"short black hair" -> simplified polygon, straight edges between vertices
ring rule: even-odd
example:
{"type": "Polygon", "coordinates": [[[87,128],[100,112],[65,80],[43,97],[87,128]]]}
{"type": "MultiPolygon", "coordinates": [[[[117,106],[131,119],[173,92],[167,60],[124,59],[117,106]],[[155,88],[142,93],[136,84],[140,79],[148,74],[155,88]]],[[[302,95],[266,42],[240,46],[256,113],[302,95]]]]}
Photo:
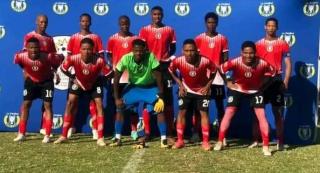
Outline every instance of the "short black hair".
{"type": "Polygon", "coordinates": [[[155,10],[159,10],[162,14],[163,12],[163,8],[160,6],[154,6],[151,10],[151,12],[155,10]]]}
{"type": "Polygon", "coordinates": [[[130,23],[130,18],[126,15],[121,15],[120,17],[119,15],[118,21],[122,20],[120,19],[125,19],[129,21],[130,23]]]}
{"type": "Polygon", "coordinates": [[[40,44],[39,38],[38,40],[36,37],[32,37],[30,38],[26,41],[28,45],[28,43],[35,43],[40,44]]]}
{"type": "Polygon", "coordinates": [[[94,46],[94,41],[92,39],[88,38],[85,38],[81,40],[80,45],[85,44],[90,44],[93,48],[94,46]]]}
{"type": "Polygon", "coordinates": [[[241,46],[241,50],[244,50],[244,48],[249,47],[253,48],[256,53],[256,47],[254,42],[252,41],[244,41],[241,46]]]}
{"type": "Polygon", "coordinates": [[[80,15],[80,19],[81,21],[82,17],[88,17],[91,22],[91,15],[87,13],[83,13],[80,15]]]}
{"type": "Polygon", "coordinates": [[[278,27],[278,20],[276,18],[272,17],[268,18],[267,18],[265,22],[265,25],[267,25],[269,21],[271,21],[275,22],[277,29],[278,27]]]}
{"type": "Polygon", "coordinates": [[[204,17],[206,23],[209,18],[213,18],[216,22],[217,24],[219,20],[219,19],[217,14],[213,12],[209,12],[205,15],[205,19],[204,17]]]}
{"type": "Polygon", "coordinates": [[[141,39],[136,39],[132,41],[132,47],[137,46],[141,46],[146,47],[146,42],[141,39]]]}
{"type": "Polygon", "coordinates": [[[196,44],[194,40],[190,38],[186,39],[185,39],[183,43],[183,46],[187,44],[191,44],[195,46],[196,46],[196,44]]]}

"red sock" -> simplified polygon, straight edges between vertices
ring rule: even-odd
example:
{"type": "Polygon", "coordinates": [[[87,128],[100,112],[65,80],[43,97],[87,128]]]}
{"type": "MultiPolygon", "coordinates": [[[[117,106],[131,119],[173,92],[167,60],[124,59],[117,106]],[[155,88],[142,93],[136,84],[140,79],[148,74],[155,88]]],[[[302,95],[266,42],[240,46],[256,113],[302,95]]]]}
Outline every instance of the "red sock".
{"type": "Polygon", "coordinates": [[[71,120],[73,119],[72,115],[64,115],[64,119],[62,132],[62,136],[67,138],[68,131],[71,126],[71,120]]]}
{"type": "Polygon", "coordinates": [[[98,123],[97,129],[98,135],[98,139],[103,138],[104,134],[104,116],[102,115],[98,116],[97,117],[97,125],[98,123]]]}
{"type": "Polygon", "coordinates": [[[46,128],[46,115],[45,110],[42,115],[42,123],[41,128],[44,129],[46,128]]]}
{"type": "Polygon", "coordinates": [[[177,128],[176,126],[177,133],[178,141],[183,141],[184,137],[184,131],[185,125],[183,124],[177,123],[177,128]]]}
{"type": "Polygon", "coordinates": [[[49,135],[51,134],[52,128],[52,122],[53,124],[52,119],[48,119],[44,118],[43,120],[45,120],[45,125],[46,135],[50,136],[49,135]]]}
{"type": "Polygon", "coordinates": [[[132,115],[131,117],[130,115],[131,123],[131,131],[137,131],[138,116],[134,115],[132,115]]]}
{"type": "Polygon", "coordinates": [[[259,124],[262,138],[263,144],[263,146],[268,146],[269,144],[269,126],[265,115],[265,111],[264,108],[254,108],[255,113],[259,121],[259,124]]]}
{"type": "Polygon", "coordinates": [[[144,123],[145,133],[146,135],[150,135],[150,130],[151,132],[150,127],[150,116],[148,111],[146,110],[148,109],[144,109],[142,114],[144,123]]]}
{"type": "Polygon", "coordinates": [[[203,143],[208,143],[209,141],[210,135],[209,130],[209,126],[207,123],[206,125],[202,125],[202,131],[203,143]]]}
{"type": "Polygon", "coordinates": [[[19,133],[23,134],[24,136],[26,132],[26,120],[21,120],[20,118],[19,126],[19,130],[18,128],[19,133]]]}
{"type": "Polygon", "coordinates": [[[91,100],[89,106],[90,114],[92,122],[92,129],[97,129],[98,124],[97,123],[97,115],[96,106],[95,102],[91,100]]]}
{"type": "Polygon", "coordinates": [[[231,120],[233,117],[237,109],[237,107],[230,106],[226,108],[225,115],[223,117],[220,127],[218,141],[221,142],[222,142],[225,137],[225,135],[229,127],[231,120]]]}

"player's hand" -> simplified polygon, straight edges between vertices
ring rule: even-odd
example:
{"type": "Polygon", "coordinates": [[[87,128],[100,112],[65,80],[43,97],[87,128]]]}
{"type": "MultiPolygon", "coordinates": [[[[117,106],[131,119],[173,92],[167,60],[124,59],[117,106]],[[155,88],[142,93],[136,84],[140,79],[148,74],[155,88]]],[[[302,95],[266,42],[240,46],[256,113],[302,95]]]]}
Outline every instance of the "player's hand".
{"type": "Polygon", "coordinates": [[[232,82],[233,81],[229,81],[227,82],[227,86],[229,89],[236,90],[238,87],[238,85],[232,82]]]}
{"type": "Polygon", "coordinates": [[[179,97],[183,97],[187,95],[187,91],[185,87],[184,86],[180,86],[179,89],[179,97]]]}
{"type": "Polygon", "coordinates": [[[198,91],[202,94],[205,95],[209,95],[210,93],[210,86],[206,86],[202,88],[198,91]]]}
{"type": "Polygon", "coordinates": [[[115,99],[115,101],[116,107],[120,109],[124,107],[124,104],[123,99],[115,99]]]}
{"type": "Polygon", "coordinates": [[[60,83],[61,79],[59,75],[56,73],[55,74],[55,83],[56,85],[60,83]]]}
{"type": "Polygon", "coordinates": [[[289,80],[284,79],[283,83],[284,85],[284,89],[287,90],[288,88],[288,86],[289,80]]]}
{"type": "Polygon", "coordinates": [[[164,108],[164,101],[159,97],[157,101],[154,106],[154,111],[158,113],[163,112],[164,108]]]}

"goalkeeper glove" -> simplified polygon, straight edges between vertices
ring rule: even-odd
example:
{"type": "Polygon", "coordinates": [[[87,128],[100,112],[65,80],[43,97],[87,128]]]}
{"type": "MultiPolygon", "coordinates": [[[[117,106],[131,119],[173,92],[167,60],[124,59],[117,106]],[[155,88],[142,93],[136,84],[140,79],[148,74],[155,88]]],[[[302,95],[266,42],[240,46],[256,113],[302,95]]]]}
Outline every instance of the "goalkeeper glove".
{"type": "Polygon", "coordinates": [[[158,96],[158,99],[154,106],[154,111],[158,113],[163,112],[164,108],[164,103],[163,99],[162,99],[160,94],[159,93],[160,96],[158,96]]]}

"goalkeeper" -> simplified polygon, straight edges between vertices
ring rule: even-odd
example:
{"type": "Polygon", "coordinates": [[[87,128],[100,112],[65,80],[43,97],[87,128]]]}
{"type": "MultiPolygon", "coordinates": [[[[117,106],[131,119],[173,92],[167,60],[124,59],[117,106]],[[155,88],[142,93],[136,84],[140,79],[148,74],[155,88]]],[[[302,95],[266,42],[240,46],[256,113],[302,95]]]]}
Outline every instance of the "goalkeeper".
{"type": "MultiPolygon", "coordinates": [[[[159,63],[153,54],[147,51],[146,43],[142,39],[137,39],[132,42],[132,52],[129,53],[123,56],[120,61],[117,65],[115,70],[114,83],[114,95],[116,106],[117,111],[115,121],[115,138],[114,142],[109,145],[112,146],[121,146],[121,134],[123,123],[123,112],[127,109],[138,106],[140,102],[143,102],[146,106],[149,113],[157,115],[158,127],[160,132],[161,138],[161,148],[167,148],[166,127],[165,118],[163,112],[164,108],[163,95],[163,87],[161,81],[161,74],[159,70],[159,63]],[[129,79],[129,83],[123,90],[123,91],[120,95],[119,90],[119,81],[122,74],[125,70],[128,71],[129,79]]],[[[139,136],[138,144],[133,147],[138,148],[145,148],[145,136],[139,136]]]]}

